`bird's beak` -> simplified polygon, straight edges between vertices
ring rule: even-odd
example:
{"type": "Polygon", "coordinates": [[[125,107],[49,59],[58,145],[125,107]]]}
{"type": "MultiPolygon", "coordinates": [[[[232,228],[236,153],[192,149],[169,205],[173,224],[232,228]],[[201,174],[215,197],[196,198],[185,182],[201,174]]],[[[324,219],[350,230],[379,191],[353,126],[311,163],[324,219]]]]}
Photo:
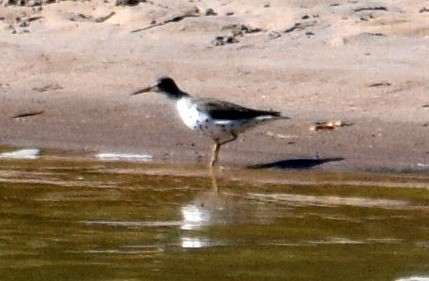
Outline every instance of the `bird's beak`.
{"type": "Polygon", "coordinates": [[[151,86],[145,88],[132,93],[131,95],[136,95],[152,91],[156,91],[157,90],[157,86],[155,85],[151,86]]]}

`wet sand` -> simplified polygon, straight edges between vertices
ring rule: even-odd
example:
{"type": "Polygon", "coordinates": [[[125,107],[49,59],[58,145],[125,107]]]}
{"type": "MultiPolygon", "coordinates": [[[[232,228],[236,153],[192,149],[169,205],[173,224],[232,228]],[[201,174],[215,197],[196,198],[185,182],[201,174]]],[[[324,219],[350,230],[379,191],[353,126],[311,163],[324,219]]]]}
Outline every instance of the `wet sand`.
{"type": "Polygon", "coordinates": [[[171,75],[182,89],[193,95],[223,99],[250,107],[277,110],[293,119],[289,121],[278,121],[245,133],[238,140],[222,149],[220,159],[222,165],[334,170],[345,171],[429,171],[429,129],[428,28],[429,12],[425,10],[428,1],[326,1],[304,1],[251,1],[185,2],[178,4],[173,1],[144,2],[136,6],[119,6],[101,1],[81,2],[62,2],[33,7],[6,6],[0,8],[0,144],[9,146],[51,148],[89,153],[106,152],[143,153],[153,155],[154,162],[206,163],[210,157],[211,141],[188,130],[178,118],[173,105],[163,97],[154,93],[134,97],[128,96],[132,92],[150,84],[160,75],[171,75]],[[315,121],[345,121],[352,125],[328,131],[310,131],[315,121]],[[217,14],[206,13],[210,7],[217,14]]]}

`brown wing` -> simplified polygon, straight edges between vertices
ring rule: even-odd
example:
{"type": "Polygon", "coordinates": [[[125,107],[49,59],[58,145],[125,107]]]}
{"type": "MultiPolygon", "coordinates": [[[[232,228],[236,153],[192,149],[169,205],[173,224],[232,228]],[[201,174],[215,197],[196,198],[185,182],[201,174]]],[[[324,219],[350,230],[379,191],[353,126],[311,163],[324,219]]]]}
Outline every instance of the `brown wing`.
{"type": "Polygon", "coordinates": [[[211,118],[221,120],[235,120],[253,118],[260,116],[270,116],[281,117],[280,112],[270,111],[256,110],[248,108],[232,103],[217,100],[213,99],[198,99],[197,103],[197,110],[206,112],[211,118]]]}

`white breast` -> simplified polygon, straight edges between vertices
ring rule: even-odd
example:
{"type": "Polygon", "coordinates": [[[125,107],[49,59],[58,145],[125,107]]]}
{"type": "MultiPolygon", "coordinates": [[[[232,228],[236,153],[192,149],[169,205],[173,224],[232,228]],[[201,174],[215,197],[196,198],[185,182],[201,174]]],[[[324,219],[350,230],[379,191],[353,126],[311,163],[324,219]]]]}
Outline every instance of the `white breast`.
{"type": "Polygon", "coordinates": [[[179,100],[178,100],[176,104],[177,109],[181,118],[187,127],[194,129],[205,120],[207,120],[207,115],[202,113],[201,112],[197,110],[196,106],[191,103],[188,99],[184,98],[183,98],[179,100]]]}

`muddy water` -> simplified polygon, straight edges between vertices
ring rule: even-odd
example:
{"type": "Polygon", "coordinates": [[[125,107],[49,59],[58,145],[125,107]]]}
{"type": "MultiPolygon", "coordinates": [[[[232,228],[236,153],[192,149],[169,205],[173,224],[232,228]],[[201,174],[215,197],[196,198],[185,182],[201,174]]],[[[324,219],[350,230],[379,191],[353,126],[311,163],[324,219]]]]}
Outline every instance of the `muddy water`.
{"type": "Polygon", "coordinates": [[[208,171],[202,167],[106,162],[75,158],[44,157],[34,160],[0,160],[0,280],[242,280],[429,280],[429,175],[364,175],[330,174],[311,171],[286,171],[223,169],[216,173],[217,190],[208,171]]]}

